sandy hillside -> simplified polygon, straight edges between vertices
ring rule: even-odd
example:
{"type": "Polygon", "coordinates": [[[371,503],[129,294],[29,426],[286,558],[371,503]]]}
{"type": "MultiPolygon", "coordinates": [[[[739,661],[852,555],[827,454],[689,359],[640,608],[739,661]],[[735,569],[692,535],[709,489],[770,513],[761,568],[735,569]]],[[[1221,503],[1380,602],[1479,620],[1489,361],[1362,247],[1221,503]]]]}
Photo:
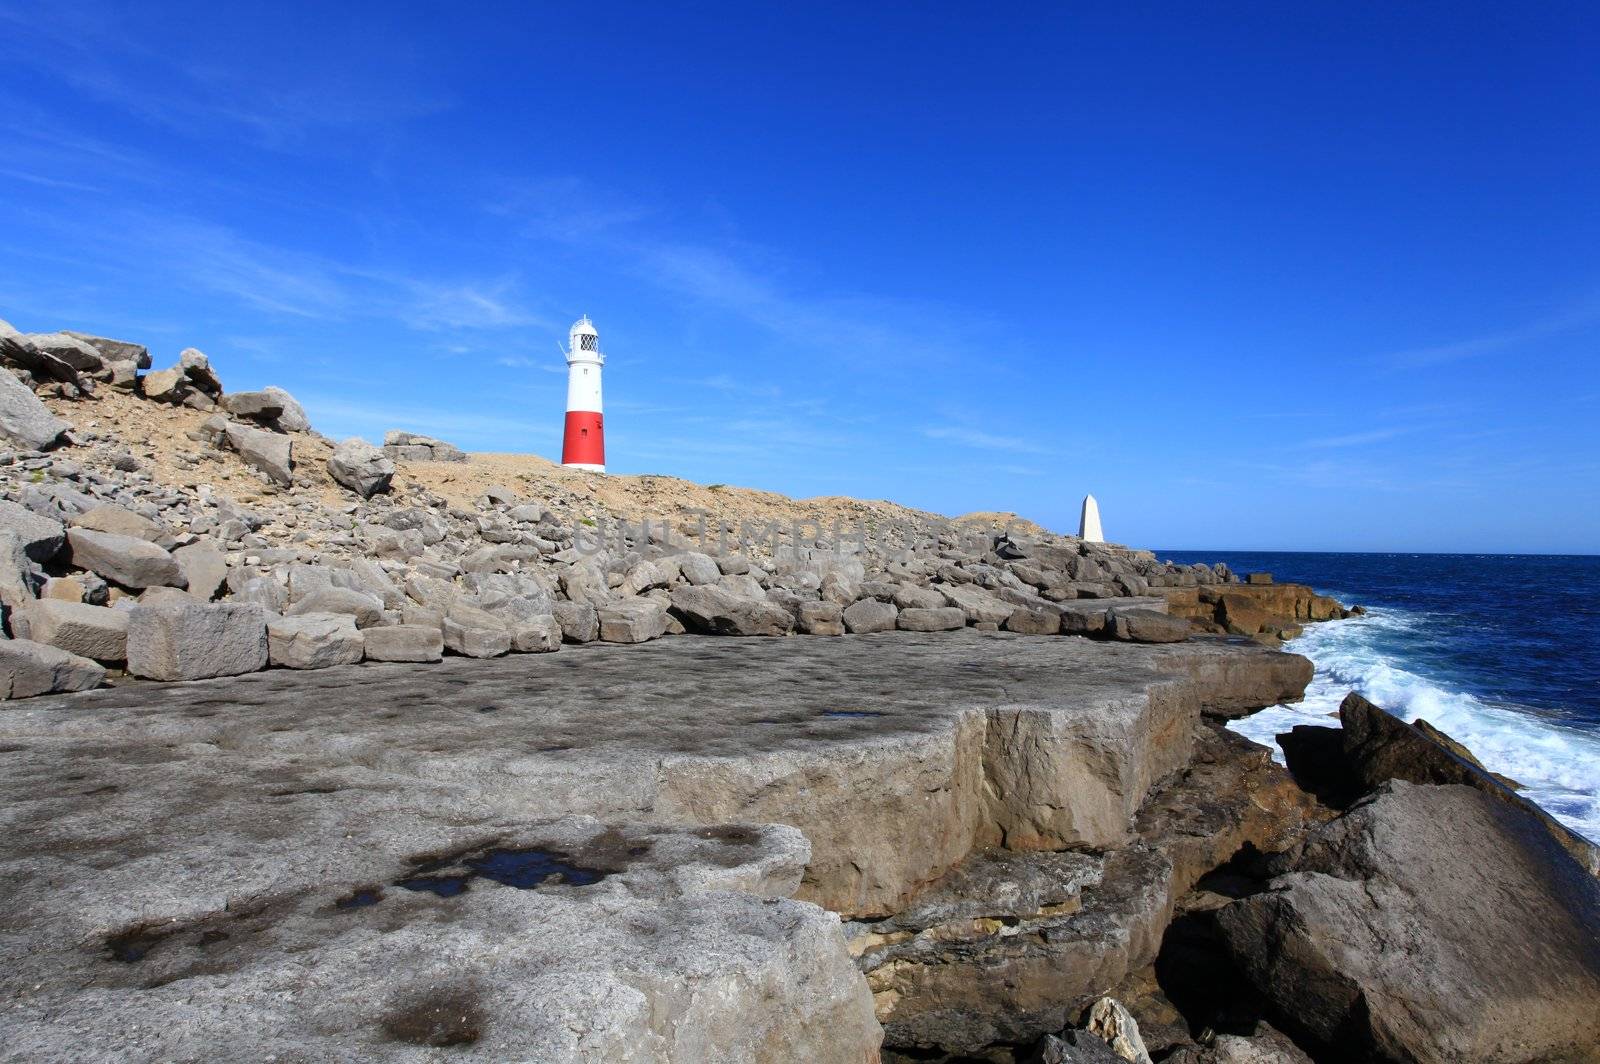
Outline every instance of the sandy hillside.
{"type": "MultiPolygon", "coordinates": [[[[426,488],[466,510],[491,487],[502,487],[530,500],[560,500],[581,510],[633,519],[670,518],[676,523],[699,520],[696,511],[705,511],[707,525],[777,522],[815,522],[826,528],[942,520],[946,517],[880,500],[861,500],[833,495],[798,500],[772,492],[720,484],[702,485],[673,477],[653,475],[604,475],[567,469],[534,454],[472,453],[467,462],[399,462],[395,482],[396,495],[408,495],[414,487],[426,488]]],[[[156,482],[190,489],[206,483],[244,503],[276,492],[237,457],[193,437],[212,414],[155,403],[103,386],[92,399],[46,400],[53,412],[80,427],[115,434],[156,482]]],[[[294,435],[295,474],[316,491],[324,504],[335,506],[350,502],[350,495],[335,484],[325,469],[334,443],[316,433],[294,435]]],[[[1037,524],[1009,513],[985,512],[963,515],[959,520],[989,527],[1011,526],[1028,533],[1044,531],[1037,524]]]]}

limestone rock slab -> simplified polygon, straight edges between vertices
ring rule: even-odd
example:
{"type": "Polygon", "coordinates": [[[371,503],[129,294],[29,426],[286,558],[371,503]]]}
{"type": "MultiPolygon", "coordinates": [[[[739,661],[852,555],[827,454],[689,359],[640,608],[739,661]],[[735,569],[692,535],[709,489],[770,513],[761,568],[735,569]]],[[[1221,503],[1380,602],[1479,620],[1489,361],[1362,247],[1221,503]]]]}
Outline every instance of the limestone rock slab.
{"type": "Polygon", "coordinates": [[[264,669],[268,662],[269,654],[265,611],[258,605],[237,603],[196,603],[188,604],[137,605],[129,612],[127,668],[132,675],[157,680],[188,680],[237,675],[264,669]]]}

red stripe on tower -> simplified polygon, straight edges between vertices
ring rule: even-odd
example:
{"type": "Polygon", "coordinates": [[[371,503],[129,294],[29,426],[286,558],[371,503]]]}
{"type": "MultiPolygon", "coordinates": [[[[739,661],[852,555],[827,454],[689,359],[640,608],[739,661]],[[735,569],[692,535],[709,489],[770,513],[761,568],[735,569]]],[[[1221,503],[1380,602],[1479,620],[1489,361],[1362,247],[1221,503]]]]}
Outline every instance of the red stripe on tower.
{"type": "Polygon", "coordinates": [[[597,331],[586,315],[571,327],[569,347],[565,354],[569,369],[568,394],[562,460],[564,466],[600,472],[605,472],[605,459],[601,389],[601,372],[605,359],[600,350],[597,331]]]}
{"type": "Polygon", "coordinates": [[[566,413],[562,463],[566,465],[597,466],[603,470],[605,463],[603,435],[603,415],[599,412],[570,410],[566,413]]]}

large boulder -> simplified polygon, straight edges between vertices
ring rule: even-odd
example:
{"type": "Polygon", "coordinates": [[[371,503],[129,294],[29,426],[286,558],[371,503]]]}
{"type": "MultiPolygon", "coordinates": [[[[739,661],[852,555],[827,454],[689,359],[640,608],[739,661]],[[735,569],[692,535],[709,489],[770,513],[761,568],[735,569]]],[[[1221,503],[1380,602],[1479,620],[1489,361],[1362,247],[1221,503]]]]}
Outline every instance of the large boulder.
{"type": "Polygon", "coordinates": [[[690,629],[712,634],[742,636],[782,636],[792,630],[794,619],[789,611],[771,602],[739,597],[717,586],[699,585],[678,588],[671,593],[672,608],[690,629]]]}
{"type": "Polygon", "coordinates": [[[440,626],[403,624],[370,628],[363,633],[365,657],[369,660],[387,662],[436,662],[442,659],[444,647],[443,631],[440,626]]]}
{"type": "Polygon", "coordinates": [[[55,333],[31,334],[27,338],[34,348],[59,359],[80,374],[94,374],[100,372],[108,361],[97,348],[84,340],[64,331],[55,333]]]}
{"type": "Polygon", "coordinates": [[[151,519],[120,506],[112,504],[103,504],[71,517],[69,522],[71,526],[115,535],[135,538],[158,544],[170,536],[169,530],[151,519]]]}
{"type": "Polygon", "coordinates": [[[11,622],[13,630],[19,637],[56,647],[78,656],[102,662],[119,662],[125,659],[128,618],[127,611],[82,603],[51,599],[41,599],[26,604],[12,613],[11,622]]]}
{"type": "Polygon", "coordinates": [[[687,551],[677,557],[679,571],[685,580],[692,585],[715,584],[723,574],[722,570],[715,559],[701,552],[687,551]]]}
{"type": "Polygon", "coordinates": [[[63,360],[36,347],[29,337],[18,332],[10,323],[0,319],[0,363],[17,367],[26,371],[37,381],[59,381],[76,384],[79,380],[77,372],[63,360]]]}
{"type": "Polygon", "coordinates": [[[33,450],[47,450],[57,445],[72,426],[67,422],[53,415],[38,397],[9,371],[0,371],[0,435],[14,445],[33,450]]]}
{"type": "Polygon", "coordinates": [[[268,397],[280,407],[281,412],[277,418],[277,427],[288,432],[305,432],[311,430],[311,425],[303,407],[292,395],[283,389],[275,386],[268,386],[260,390],[262,394],[268,397]]]}
{"type": "Polygon", "coordinates": [[[294,616],[276,617],[269,620],[267,627],[270,664],[297,669],[318,669],[362,661],[364,651],[364,638],[349,614],[309,613],[294,616]]]}
{"type": "Polygon", "coordinates": [[[283,405],[275,395],[263,390],[232,393],[221,398],[220,405],[228,414],[267,425],[277,425],[284,411],[283,405]]]}
{"type": "Polygon", "coordinates": [[[296,601],[285,613],[292,616],[323,613],[344,614],[353,617],[357,628],[368,628],[382,623],[384,606],[380,599],[364,591],[329,584],[312,590],[296,601]]]}
{"type": "Polygon", "coordinates": [[[1528,812],[1470,787],[1414,785],[1395,779],[1340,817],[1311,831],[1300,844],[1275,860],[1269,889],[1224,907],[1216,917],[1231,955],[1276,1014],[1272,1019],[1307,1047],[1345,1059],[1378,1059],[1433,1064],[1501,1064],[1585,1058],[1600,1042],[1600,886],[1528,812]]]}
{"type": "Polygon", "coordinates": [[[561,630],[563,642],[579,644],[592,642],[599,638],[599,623],[596,609],[587,603],[560,601],[553,603],[552,613],[561,630]]]}
{"type": "Polygon", "coordinates": [[[892,603],[882,602],[875,599],[862,599],[843,609],[842,620],[848,631],[853,634],[865,634],[895,630],[899,610],[892,603]]]}
{"type": "Polygon", "coordinates": [[[172,553],[182,572],[188,592],[201,600],[209,600],[215,597],[224,585],[228,574],[227,557],[210,542],[200,541],[176,549],[172,553]]]}
{"type": "Polygon", "coordinates": [[[71,563],[124,587],[140,589],[158,586],[184,587],[186,582],[178,562],[169,552],[145,539],[82,528],[70,528],[67,533],[71,563]]]}
{"type": "Polygon", "coordinates": [[[224,428],[224,437],[229,447],[239,453],[246,463],[260,470],[273,480],[285,486],[292,484],[292,442],[286,435],[229,421],[224,428]]]}
{"type": "Polygon", "coordinates": [[[969,623],[991,623],[997,625],[1007,620],[1016,608],[973,584],[945,585],[938,588],[950,605],[961,609],[969,623]]]}
{"type": "Polygon", "coordinates": [[[1148,643],[1162,643],[1183,642],[1193,631],[1188,621],[1158,611],[1141,608],[1114,608],[1108,612],[1105,633],[1117,641],[1148,643]]]}
{"type": "Polygon", "coordinates": [[[159,680],[188,680],[249,673],[265,668],[269,659],[266,613],[258,604],[230,602],[208,603],[195,602],[135,606],[129,613],[127,668],[132,675],[159,680]]]}
{"type": "Polygon", "coordinates": [[[504,620],[492,613],[464,602],[450,604],[442,623],[445,648],[457,654],[481,658],[497,657],[509,652],[513,645],[512,632],[504,620]]]}
{"type": "Polygon", "coordinates": [[[839,636],[845,634],[845,627],[842,618],[843,611],[838,603],[819,601],[803,601],[798,604],[796,615],[797,625],[800,631],[810,635],[827,636],[839,636]]]}
{"type": "Polygon", "coordinates": [[[672,620],[665,606],[651,598],[636,598],[609,602],[598,609],[599,637],[602,641],[620,643],[638,643],[648,641],[665,635],[672,620]]]}
{"type": "Polygon", "coordinates": [[[394,462],[379,449],[359,437],[352,437],[337,445],[327,464],[330,475],[339,483],[364,498],[388,491],[395,469],[394,462]]]}
{"type": "Polygon", "coordinates": [[[1394,778],[1420,784],[1459,784],[1476,788],[1494,799],[1514,806],[1531,816],[1591,874],[1600,875],[1600,849],[1555,819],[1537,805],[1520,796],[1505,780],[1483,768],[1463,746],[1439,740],[1436,728],[1432,734],[1385,711],[1356,692],[1349,693],[1340,705],[1340,730],[1300,725],[1281,738],[1287,764],[1304,785],[1342,806],[1394,778]]]}
{"type": "Polygon", "coordinates": [[[66,544],[66,531],[61,522],[40,515],[16,503],[0,499],[0,530],[13,533],[28,559],[38,562],[48,562],[57,555],[66,544]]]}
{"type": "Polygon", "coordinates": [[[150,353],[144,345],[93,335],[71,330],[62,330],[63,335],[82,341],[96,350],[107,364],[119,362],[131,362],[138,369],[148,369],[152,363],[150,353]]]}
{"type": "Polygon", "coordinates": [[[961,608],[954,606],[943,606],[934,608],[912,607],[901,609],[896,619],[896,625],[900,630],[926,632],[955,630],[965,627],[968,618],[961,608]]]}
{"type": "Polygon", "coordinates": [[[188,348],[181,351],[178,366],[192,386],[208,396],[219,397],[223,391],[222,383],[211,366],[207,355],[194,348],[188,348]]]}
{"type": "Polygon", "coordinates": [[[104,681],[106,669],[98,663],[55,647],[25,639],[0,639],[0,700],[31,697],[40,695],[88,690],[98,686],[104,681]]]}

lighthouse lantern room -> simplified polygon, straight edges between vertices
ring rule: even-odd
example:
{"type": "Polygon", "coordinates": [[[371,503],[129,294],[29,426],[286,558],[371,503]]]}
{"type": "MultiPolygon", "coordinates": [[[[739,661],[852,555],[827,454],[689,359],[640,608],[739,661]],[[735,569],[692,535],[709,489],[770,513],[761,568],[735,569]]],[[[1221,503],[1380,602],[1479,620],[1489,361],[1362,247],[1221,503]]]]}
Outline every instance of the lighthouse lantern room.
{"type": "Polygon", "coordinates": [[[565,356],[568,366],[568,390],[562,460],[563,466],[599,472],[605,472],[601,380],[604,356],[600,350],[597,330],[585,315],[572,326],[565,356]]]}

